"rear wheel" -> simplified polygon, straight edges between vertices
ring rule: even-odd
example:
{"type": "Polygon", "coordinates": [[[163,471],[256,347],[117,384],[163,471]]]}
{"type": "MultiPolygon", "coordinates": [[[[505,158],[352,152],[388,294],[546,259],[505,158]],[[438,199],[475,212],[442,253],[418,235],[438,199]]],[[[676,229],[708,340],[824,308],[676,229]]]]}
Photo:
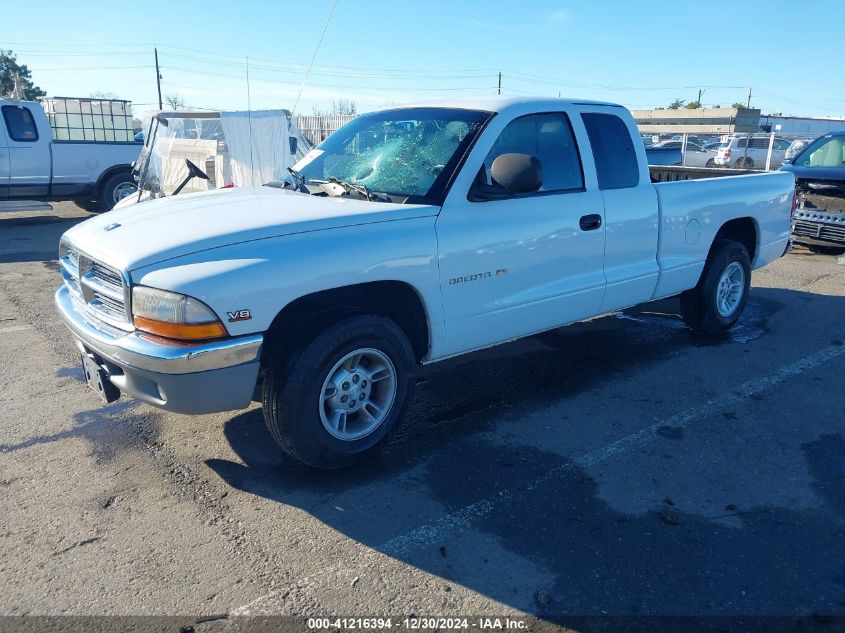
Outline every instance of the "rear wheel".
{"type": "Polygon", "coordinates": [[[711,158],[707,160],[705,166],[709,168],[715,168],[716,166],[715,162],[713,158],[711,158]]]}
{"type": "Polygon", "coordinates": [[[745,157],[739,157],[736,162],[736,168],[741,169],[754,169],[754,163],[753,159],[745,157]]]}
{"type": "Polygon", "coordinates": [[[105,181],[99,191],[98,197],[94,200],[80,201],[75,201],[76,205],[85,210],[91,212],[101,212],[110,210],[122,199],[137,192],[137,185],[132,174],[128,172],[122,172],[111,176],[105,181]]]}
{"type": "Polygon", "coordinates": [[[133,176],[131,173],[120,173],[112,176],[106,180],[102,188],[99,199],[103,210],[111,210],[119,201],[137,191],[137,185],[133,176]]]}
{"type": "Polygon", "coordinates": [[[750,286],[751,272],[750,259],[746,248],[738,242],[730,240],[721,240],[714,245],[697,286],[681,295],[680,300],[681,314],[687,324],[694,330],[707,334],[717,334],[725,331],[734,325],[741,315],[746,303],[750,286]]]}
{"type": "Polygon", "coordinates": [[[415,385],[415,359],[409,339],[394,322],[384,317],[366,314],[346,317],[327,327],[297,347],[279,355],[268,363],[263,384],[262,402],[266,424],[272,436],[287,453],[307,465],[325,469],[343,467],[371,456],[384,444],[405,413],[415,385]]]}

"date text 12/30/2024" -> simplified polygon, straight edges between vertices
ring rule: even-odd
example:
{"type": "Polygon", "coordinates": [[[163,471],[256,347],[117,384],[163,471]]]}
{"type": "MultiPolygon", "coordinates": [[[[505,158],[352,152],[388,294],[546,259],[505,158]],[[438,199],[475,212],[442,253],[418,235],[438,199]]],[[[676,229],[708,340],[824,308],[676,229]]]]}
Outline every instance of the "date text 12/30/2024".
{"type": "Polygon", "coordinates": [[[308,629],[316,631],[323,630],[421,630],[525,630],[527,626],[525,621],[518,618],[498,617],[457,618],[453,617],[420,617],[391,618],[387,617],[365,617],[309,618],[307,622],[308,629]]]}

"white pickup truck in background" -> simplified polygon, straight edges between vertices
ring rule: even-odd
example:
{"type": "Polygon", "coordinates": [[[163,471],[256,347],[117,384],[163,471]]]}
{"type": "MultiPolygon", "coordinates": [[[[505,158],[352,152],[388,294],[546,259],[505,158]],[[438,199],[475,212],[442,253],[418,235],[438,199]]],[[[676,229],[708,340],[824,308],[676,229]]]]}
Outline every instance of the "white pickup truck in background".
{"type": "Polygon", "coordinates": [[[619,105],[576,100],[491,98],[397,107],[357,117],[303,157],[285,182],[164,198],[83,222],[64,234],[59,248],[63,284],[55,296],[58,310],[78,343],[89,384],[109,402],[123,393],[169,411],[196,414],[244,408],[257,396],[272,436],[292,456],[315,467],[338,467],[367,456],[384,443],[407,409],[415,384],[416,367],[656,299],[679,295],[682,315],[691,328],[715,336],[735,324],[747,301],[752,271],[784,255],[789,248],[790,216],[796,202],[792,174],[733,175],[689,180],[703,172],[680,167],[650,168],[631,113],[619,105]]]}
{"type": "Polygon", "coordinates": [[[111,209],[117,201],[137,190],[132,172],[132,162],[138,158],[142,146],[134,140],[130,102],[115,100],[66,98],[57,97],[38,102],[0,99],[0,200],[73,201],[86,210],[103,211],[111,209]]]}

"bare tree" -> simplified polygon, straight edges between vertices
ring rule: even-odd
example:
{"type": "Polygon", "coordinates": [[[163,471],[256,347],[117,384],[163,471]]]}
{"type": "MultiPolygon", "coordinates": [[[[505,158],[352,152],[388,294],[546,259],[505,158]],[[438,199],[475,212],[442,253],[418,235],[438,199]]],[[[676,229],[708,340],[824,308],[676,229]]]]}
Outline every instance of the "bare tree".
{"type": "Polygon", "coordinates": [[[169,105],[171,109],[176,110],[180,109],[185,107],[185,103],[184,98],[177,94],[170,94],[165,96],[165,102],[169,105]]]}
{"type": "Polygon", "coordinates": [[[353,115],[357,114],[357,103],[353,100],[341,99],[336,101],[332,100],[332,110],[334,115],[353,115]]]}
{"type": "Polygon", "coordinates": [[[90,98],[96,99],[109,100],[119,100],[119,98],[114,92],[97,91],[90,94],[90,98]]]}
{"type": "Polygon", "coordinates": [[[315,105],[312,108],[312,112],[314,116],[347,115],[357,115],[357,105],[354,100],[344,99],[340,99],[338,100],[332,100],[330,109],[325,109],[315,105]]]}

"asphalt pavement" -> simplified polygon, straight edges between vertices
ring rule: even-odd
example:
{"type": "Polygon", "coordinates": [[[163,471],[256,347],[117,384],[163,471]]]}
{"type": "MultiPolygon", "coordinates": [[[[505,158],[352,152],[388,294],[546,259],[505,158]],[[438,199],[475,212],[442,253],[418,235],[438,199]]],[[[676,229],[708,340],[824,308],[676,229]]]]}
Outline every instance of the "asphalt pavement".
{"type": "Polygon", "coordinates": [[[800,249],[755,274],[747,311],[731,335],[713,339],[694,334],[684,326],[671,299],[423,368],[410,415],[381,456],[351,470],[316,472],[285,458],[266,432],[258,404],[240,412],[191,417],[166,413],[125,398],[104,407],[83,382],[76,348],[53,308],[52,295],[60,283],[55,248],[62,232],[89,214],[64,203],[51,210],[0,212],[0,587],[0,614],[243,615],[405,615],[530,614],[553,622],[586,616],[788,616],[820,623],[845,612],[845,267],[834,257],[800,249]]]}

